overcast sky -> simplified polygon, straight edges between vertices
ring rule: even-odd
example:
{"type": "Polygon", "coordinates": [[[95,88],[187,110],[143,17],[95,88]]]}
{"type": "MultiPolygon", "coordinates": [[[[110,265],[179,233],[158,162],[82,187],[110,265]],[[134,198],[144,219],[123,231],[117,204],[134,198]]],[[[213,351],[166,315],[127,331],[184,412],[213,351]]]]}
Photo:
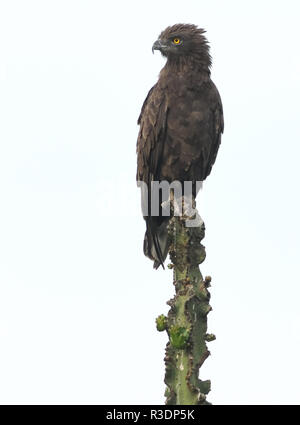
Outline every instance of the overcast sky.
{"type": "Polygon", "coordinates": [[[213,58],[212,77],[222,96],[225,119],[225,131],[216,164],[199,197],[198,206],[207,228],[205,240],[207,258],[201,267],[203,275],[212,275],[211,302],[213,310],[209,315],[209,331],[216,334],[217,340],[208,344],[212,354],[202,367],[200,377],[213,381],[208,400],[215,404],[259,404],[300,403],[300,355],[299,200],[300,156],[299,137],[300,57],[299,1],[253,0],[142,1],[0,0],[0,403],[41,403],[164,404],[164,353],[167,335],[156,331],[155,318],[169,309],[165,302],[174,294],[171,270],[155,270],[141,251],[145,224],[140,213],[139,192],[135,185],[137,120],[141,105],[148,91],[156,81],[164,60],[158,52],[152,56],[151,47],[161,30],[176,22],[193,23],[206,29],[213,58]]]}

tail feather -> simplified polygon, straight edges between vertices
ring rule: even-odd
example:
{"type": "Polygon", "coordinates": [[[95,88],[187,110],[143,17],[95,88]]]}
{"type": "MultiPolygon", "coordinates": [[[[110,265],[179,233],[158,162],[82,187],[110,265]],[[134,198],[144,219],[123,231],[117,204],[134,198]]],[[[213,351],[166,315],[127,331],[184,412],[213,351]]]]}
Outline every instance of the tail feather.
{"type": "Polygon", "coordinates": [[[162,223],[158,224],[147,218],[147,228],[144,239],[144,254],[149,258],[155,262],[153,266],[156,270],[160,265],[164,268],[164,262],[167,256],[169,247],[168,238],[168,232],[167,227],[169,219],[165,219],[162,223]]]}

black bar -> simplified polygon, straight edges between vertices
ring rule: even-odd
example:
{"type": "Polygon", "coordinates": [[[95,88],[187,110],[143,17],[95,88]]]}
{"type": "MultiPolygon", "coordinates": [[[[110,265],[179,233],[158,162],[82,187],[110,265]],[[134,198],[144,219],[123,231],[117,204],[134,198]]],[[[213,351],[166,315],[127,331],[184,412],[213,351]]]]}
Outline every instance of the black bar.
{"type": "Polygon", "coordinates": [[[12,421],[19,419],[29,420],[31,424],[34,420],[40,423],[45,419],[56,422],[64,418],[68,420],[83,421],[83,423],[100,424],[100,421],[108,424],[117,423],[131,424],[138,423],[174,423],[174,421],[181,423],[200,423],[203,421],[221,420],[221,423],[237,423],[242,424],[245,419],[259,423],[266,419],[269,424],[273,417],[277,421],[287,423],[288,420],[299,416],[300,412],[300,405],[270,405],[266,406],[262,405],[234,405],[191,406],[127,405],[0,405],[0,421],[5,417],[12,421]]]}

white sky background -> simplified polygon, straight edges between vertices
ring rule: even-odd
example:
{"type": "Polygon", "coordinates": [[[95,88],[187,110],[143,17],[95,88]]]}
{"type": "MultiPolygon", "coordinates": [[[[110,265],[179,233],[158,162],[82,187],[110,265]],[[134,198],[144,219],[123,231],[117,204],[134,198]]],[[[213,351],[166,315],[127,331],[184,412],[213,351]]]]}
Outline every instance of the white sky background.
{"type": "Polygon", "coordinates": [[[213,312],[209,314],[209,331],[216,334],[217,340],[208,344],[212,354],[202,368],[200,378],[212,380],[212,390],[208,398],[214,404],[299,403],[300,356],[299,201],[299,102],[300,90],[299,25],[300,5],[298,1],[242,1],[235,0],[183,1],[6,1],[0,0],[0,399],[2,403],[138,403],[152,404],[164,402],[164,351],[168,336],[155,330],[155,317],[168,311],[166,303],[174,294],[171,271],[154,271],[142,252],[144,225],[139,206],[139,192],[135,185],[137,120],[141,105],[164,63],[159,53],[152,55],[151,46],[162,29],[177,22],[194,23],[206,29],[213,57],[212,77],[222,95],[225,117],[225,131],[217,162],[201,193],[198,205],[207,228],[205,240],[207,258],[201,267],[203,274],[212,276],[211,301],[213,312]]]}

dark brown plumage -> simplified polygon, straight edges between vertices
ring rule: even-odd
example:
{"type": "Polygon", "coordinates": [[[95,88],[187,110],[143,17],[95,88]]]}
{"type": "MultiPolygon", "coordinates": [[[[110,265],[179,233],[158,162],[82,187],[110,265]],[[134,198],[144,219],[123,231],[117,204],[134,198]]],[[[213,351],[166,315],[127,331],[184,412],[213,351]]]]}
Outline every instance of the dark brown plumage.
{"type": "MultiPolygon", "coordinates": [[[[144,102],[138,121],[140,128],[137,144],[137,180],[146,182],[149,188],[152,180],[182,181],[203,181],[210,173],[216,158],[223,130],[223,116],[221,99],[216,87],[210,78],[210,72],[211,60],[208,43],[204,35],[204,30],[190,24],[178,24],[167,28],[160,34],[159,39],[153,44],[153,50],[160,50],[163,56],[167,56],[167,61],[160,73],[158,81],[150,90],[144,102]]],[[[154,217],[146,216],[147,229],[144,242],[144,253],[153,260],[156,268],[163,262],[167,254],[167,248],[163,240],[166,236],[167,217],[154,217]]]]}

